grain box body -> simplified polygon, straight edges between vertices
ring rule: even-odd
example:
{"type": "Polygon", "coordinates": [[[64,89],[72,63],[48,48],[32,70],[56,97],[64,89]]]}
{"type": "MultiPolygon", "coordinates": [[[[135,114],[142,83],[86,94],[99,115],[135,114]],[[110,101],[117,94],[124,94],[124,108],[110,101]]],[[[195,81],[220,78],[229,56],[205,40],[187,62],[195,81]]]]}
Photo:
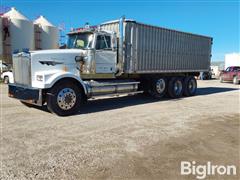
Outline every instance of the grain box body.
{"type": "MultiPolygon", "coordinates": [[[[188,33],[139,23],[131,20],[126,20],[124,23],[124,30],[123,34],[124,38],[124,72],[131,74],[163,73],[182,72],[192,72],[209,71],[211,55],[212,38],[210,37],[188,33]]],[[[119,21],[113,21],[102,24],[101,27],[104,30],[111,30],[116,32],[119,37],[119,21]]]]}

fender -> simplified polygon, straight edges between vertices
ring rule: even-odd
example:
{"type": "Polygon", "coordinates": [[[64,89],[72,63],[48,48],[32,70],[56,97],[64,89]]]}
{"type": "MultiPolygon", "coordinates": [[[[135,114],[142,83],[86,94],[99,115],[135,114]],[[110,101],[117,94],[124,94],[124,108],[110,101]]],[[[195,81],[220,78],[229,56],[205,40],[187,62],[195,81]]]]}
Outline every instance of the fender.
{"type": "MultiPolygon", "coordinates": [[[[80,77],[75,75],[76,74],[73,74],[69,72],[65,72],[59,71],[61,72],[57,72],[48,74],[43,74],[44,76],[44,83],[41,85],[44,85],[40,88],[45,89],[53,87],[54,84],[58,81],[64,78],[72,78],[78,81],[82,86],[84,90],[84,93],[87,94],[87,90],[86,85],[80,77]]],[[[36,84],[35,84],[35,86],[40,86],[36,84]]],[[[34,86],[34,84],[32,85],[34,86]]]]}

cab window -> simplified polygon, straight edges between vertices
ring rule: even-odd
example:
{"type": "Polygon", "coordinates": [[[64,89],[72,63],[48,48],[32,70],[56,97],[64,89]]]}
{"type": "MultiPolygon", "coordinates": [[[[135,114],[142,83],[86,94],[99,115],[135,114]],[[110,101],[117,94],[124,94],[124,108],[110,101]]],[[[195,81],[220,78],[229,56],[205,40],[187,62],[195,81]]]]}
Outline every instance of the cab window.
{"type": "Polygon", "coordinates": [[[111,37],[109,36],[102,35],[98,35],[97,38],[96,46],[96,50],[102,50],[100,49],[109,50],[111,49],[111,37]]]}
{"type": "Polygon", "coordinates": [[[111,37],[109,36],[105,36],[106,42],[109,49],[111,49],[111,37]]]}
{"type": "Polygon", "coordinates": [[[233,71],[240,71],[240,67],[235,67],[234,66],[233,71]]]}

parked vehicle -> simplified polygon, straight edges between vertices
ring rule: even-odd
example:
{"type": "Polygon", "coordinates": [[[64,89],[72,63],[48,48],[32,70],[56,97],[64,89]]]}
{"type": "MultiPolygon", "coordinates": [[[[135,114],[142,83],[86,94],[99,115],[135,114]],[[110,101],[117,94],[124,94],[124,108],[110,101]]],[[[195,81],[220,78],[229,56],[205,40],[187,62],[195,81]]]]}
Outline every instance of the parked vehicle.
{"type": "Polygon", "coordinates": [[[8,84],[9,82],[12,83],[13,83],[13,76],[11,68],[11,66],[5,63],[3,63],[0,59],[0,69],[1,79],[2,79],[4,83],[8,84]]]}
{"type": "Polygon", "coordinates": [[[5,63],[1,62],[1,59],[0,61],[0,73],[4,72],[9,70],[9,66],[5,63]]]}
{"type": "Polygon", "coordinates": [[[225,70],[221,71],[220,76],[220,82],[228,81],[232,81],[235,84],[239,84],[240,80],[240,66],[231,66],[229,67],[225,70]]]}
{"type": "Polygon", "coordinates": [[[45,50],[19,53],[13,55],[13,64],[15,84],[9,85],[9,96],[16,98],[24,102],[41,106],[46,103],[49,110],[58,115],[68,115],[76,113],[79,109],[83,102],[90,98],[108,95],[147,93],[156,98],[161,98],[167,94],[172,98],[180,98],[182,95],[189,96],[196,94],[197,84],[194,76],[198,76],[200,72],[208,71],[210,66],[212,38],[207,36],[197,35],[139,23],[135,21],[122,18],[120,20],[112,21],[101,24],[97,27],[91,27],[79,28],[69,33],[67,49],[45,50]]]}
{"type": "Polygon", "coordinates": [[[212,71],[207,71],[205,72],[200,72],[200,74],[198,78],[198,79],[203,80],[208,80],[212,79],[212,71]]]}
{"type": "Polygon", "coordinates": [[[3,72],[1,75],[1,78],[5,84],[12,83],[14,83],[14,80],[12,71],[5,71],[7,72],[3,72]]]}

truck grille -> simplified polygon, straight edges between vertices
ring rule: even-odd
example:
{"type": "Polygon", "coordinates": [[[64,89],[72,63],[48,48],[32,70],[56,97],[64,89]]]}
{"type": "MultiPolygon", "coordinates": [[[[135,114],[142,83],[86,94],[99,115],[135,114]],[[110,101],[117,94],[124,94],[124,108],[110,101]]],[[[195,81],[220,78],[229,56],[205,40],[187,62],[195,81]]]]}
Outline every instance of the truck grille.
{"type": "Polygon", "coordinates": [[[13,55],[13,67],[14,83],[21,85],[28,86],[32,85],[31,84],[31,61],[30,54],[28,53],[21,53],[13,55]]]}

